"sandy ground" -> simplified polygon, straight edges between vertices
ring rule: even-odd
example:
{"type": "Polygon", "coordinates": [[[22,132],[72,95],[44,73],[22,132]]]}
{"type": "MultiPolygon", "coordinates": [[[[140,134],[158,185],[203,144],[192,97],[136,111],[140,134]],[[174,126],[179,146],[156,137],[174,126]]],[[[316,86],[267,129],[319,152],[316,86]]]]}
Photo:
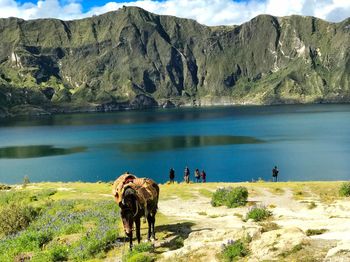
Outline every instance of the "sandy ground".
{"type": "Polygon", "coordinates": [[[164,252],[161,259],[163,261],[218,261],[216,254],[220,252],[224,243],[231,239],[235,240],[248,235],[252,238],[250,245],[251,252],[247,261],[276,260],[282,260],[280,254],[289,250],[295,245],[307,243],[309,251],[308,256],[318,261],[350,261],[350,200],[339,200],[331,204],[322,203],[318,197],[313,195],[302,200],[295,200],[291,191],[285,188],[283,194],[272,194],[269,190],[261,188],[255,196],[248,199],[249,203],[266,206],[274,213],[270,221],[280,225],[280,229],[263,233],[261,224],[251,221],[244,222],[242,219],[249,210],[249,206],[231,209],[224,207],[212,207],[209,198],[199,195],[189,200],[174,198],[159,201],[159,211],[176,222],[182,222],[187,221],[193,223],[184,241],[184,246],[180,249],[164,252]],[[325,233],[309,237],[304,233],[309,229],[327,229],[325,233]],[[315,202],[316,207],[309,209],[310,202],[315,202]]]}

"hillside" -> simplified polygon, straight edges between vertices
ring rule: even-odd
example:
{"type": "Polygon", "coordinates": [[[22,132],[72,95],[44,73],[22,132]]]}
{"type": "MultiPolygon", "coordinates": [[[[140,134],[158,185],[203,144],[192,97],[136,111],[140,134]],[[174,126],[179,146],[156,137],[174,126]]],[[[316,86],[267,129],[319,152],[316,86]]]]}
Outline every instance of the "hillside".
{"type": "Polygon", "coordinates": [[[117,11],[80,20],[64,21],[53,19],[24,20],[15,18],[0,19],[0,115],[31,113],[35,114],[74,111],[105,111],[129,108],[143,108],[161,106],[243,104],[260,104],[342,102],[350,102],[350,19],[337,23],[331,23],[312,17],[295,16],[277,17],[261,15],[242,25],[210,27],[202,25],[192,20],[153,14],[137,7],[125,7],[117,11]]]}
{"type": "MultiPolygon", "coordinates": [[[[224,252],[223,245],[230,242],[242,240],[244,244],[241,255],[236,261],[348,261],[350,256],[349,221],[350,202],[349,197],[340,197],[339,192],[342,182],[331,181],[315,182],[282,182],[182,184],[160,184],[159,210],[156,216],[156,241],[151,244],[135,244],[133,253],[128,253],[128,246],[120,219],[119,210],[112,197],[110,183],[28,183],[25,188],[15,186],[9,190],[0,190],[0,261],[106,261],[179,261],[227,261],[222,256],[224,252]],[[245,186],[249,191],[248,201],[245,206],[230,208],[224,206],[214,207],[210,204],[213,194],[218,188],[245,186]],[[261,221],[247,218],[247,214],[256,207],[265,207],[272,215],[266,219],[261,221]]],[[[141,233],[143,240],[147,238],[147,223],[141,223],[141,233]]]]}

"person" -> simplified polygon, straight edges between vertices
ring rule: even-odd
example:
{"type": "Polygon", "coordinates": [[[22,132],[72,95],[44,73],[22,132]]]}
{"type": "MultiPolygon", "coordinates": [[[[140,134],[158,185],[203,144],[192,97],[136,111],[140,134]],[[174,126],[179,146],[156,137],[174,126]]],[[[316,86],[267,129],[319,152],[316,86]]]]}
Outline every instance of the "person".
{"type": "Polygon", "coordinates": [[[170,183],[174,183],[175,173],[175,171],[172,167],[169,172],[169,175],[170,183]]]}
{"type": "Polygon", "coordinates": [[[200,172],[198,168],[195,170],[195,179],[197,183],[200,182],[200,172]]]}
{"type": "Polygon", "coordinates": [[[184,172],[184,179],[186,183],[189,183],[190,171],[188,167],[186,165],[184,172]]]}
{"type": "Polygon", "coordinates": [[[272,172],[273,182],[277,182],[277,179],[279,171],[276,165],[272,170],[272,172]]]}
{"type": "Polygon", "coordinates": [[[206,174],[204,170],[202,170],[201,174],[202,182],[205,183],[206,181],[206,174]]]}

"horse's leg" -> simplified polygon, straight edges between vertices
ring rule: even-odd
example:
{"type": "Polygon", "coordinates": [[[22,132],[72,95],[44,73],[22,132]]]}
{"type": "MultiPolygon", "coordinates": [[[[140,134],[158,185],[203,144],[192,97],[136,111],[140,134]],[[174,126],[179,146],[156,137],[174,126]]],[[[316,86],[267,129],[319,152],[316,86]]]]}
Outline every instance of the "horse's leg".
{"type": "Polygon", "coordinates": [[[131,251],[133,247],[132,238],[132,231],[126,235],[129,237],[129,245],[131,251]]]}
{"type": "Polygon", "coordinates": [[[140,217],[139,217],[135,219],[136,230],[136,234],[138,242],[139,244],[141,240],[140,229],[140,217]]]}
{"type": "Polygon", "coordinates": [[[152,236],[154,240],[156,240],[155,233],[155,215],[154,213],[151,217],[152,221],[151,223],[152,227],[152,236]]]}
{"type": "Polygon", "coordinates": [[[151,235],[152,221],[151,213],[150,215],[149,213],[147,217],[148,225],[148,241],[150,241],[151,235]]]}

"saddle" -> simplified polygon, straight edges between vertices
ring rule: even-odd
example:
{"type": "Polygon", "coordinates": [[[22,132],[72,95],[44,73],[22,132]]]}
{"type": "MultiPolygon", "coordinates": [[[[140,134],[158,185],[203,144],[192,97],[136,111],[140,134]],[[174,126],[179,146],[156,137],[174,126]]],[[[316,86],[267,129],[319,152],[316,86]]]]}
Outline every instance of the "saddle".
{"type": "Polygon", "coordinates": [[[146,218],[149,211],[146,205],[150,202],[154,202],[157,203],[158,201],[159,190],[157,185],[152,179],[146,178],[138,178],[134,175],[126,173],[117,178],[113,184],[112,190],[112,194],[113,194],[118,205],[122,202],[123,198],[123,194],[126,188],[131,188],[135,190],[138,202],[140,206],[144,208],[146,218]]]}

